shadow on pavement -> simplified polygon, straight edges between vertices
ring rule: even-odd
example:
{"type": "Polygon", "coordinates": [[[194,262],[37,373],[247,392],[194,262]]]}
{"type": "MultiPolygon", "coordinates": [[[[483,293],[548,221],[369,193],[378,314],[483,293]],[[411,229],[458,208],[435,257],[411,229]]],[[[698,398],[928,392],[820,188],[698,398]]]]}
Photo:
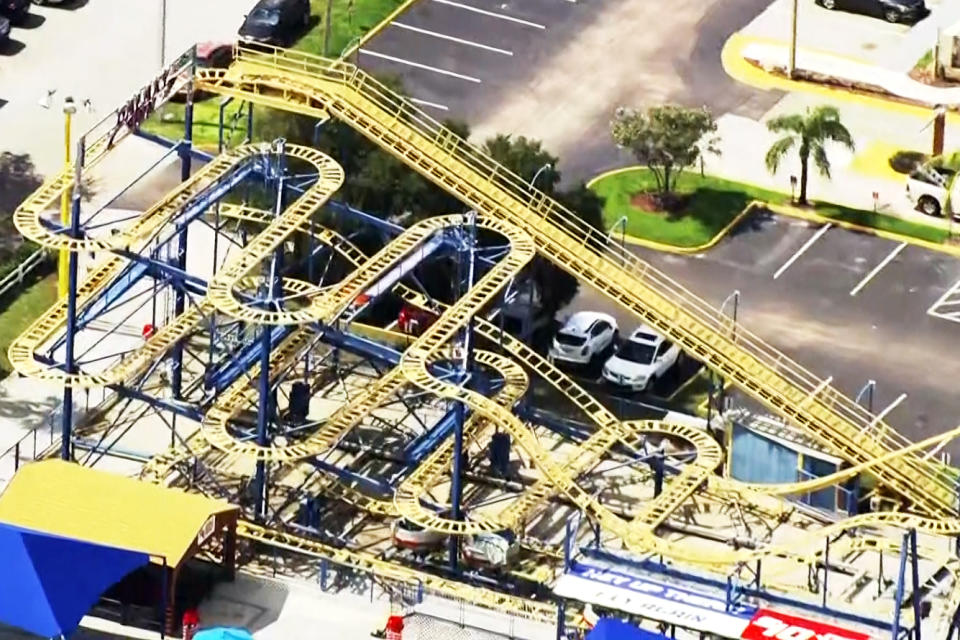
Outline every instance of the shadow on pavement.
{"type": "Polygon", "coordinates": [[[0,45],[0,56],[14,56],[25,48],[25,44],[18,40],[11,38],[7,40],[7,41],[0,45]]]}
{"type": "Polygon", "coordinates": [[[34,29],[39,27],[45,23],[47,19],[43,16],[35,13],[28,13],[21,22],[14,24],[15,27],[23,29],[34,29]]]}

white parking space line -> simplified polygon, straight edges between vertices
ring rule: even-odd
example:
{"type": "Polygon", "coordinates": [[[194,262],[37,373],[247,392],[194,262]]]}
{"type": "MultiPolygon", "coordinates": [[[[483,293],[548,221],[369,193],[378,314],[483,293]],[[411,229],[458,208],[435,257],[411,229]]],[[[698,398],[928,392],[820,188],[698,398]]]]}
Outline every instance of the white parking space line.
{"type": "Polygon", "coordinates": [[[896,258],[899,253],[907,246],[907,242],[903,242],[897,246],[887,256],[850,291],[850,296],[856,296],[876,275],[892,261],[896,258]]]}
{"type": "Polygon", "coordinates": [[[415,103],[421,105],[433,108],[444,111],[448,111],[449,107],[445,105],[420,99],[414,98],[409,98],[410,101],[415,103]]]}
{"type": "Polygon", "coordinates": [[[475,83],[481,83],[481,79],[470,76],[412,61],[384,54],[367,49],[360,49],[360,53],[421,69],[475,83]]]}
{"type": "Polygon", "coordinates": [[[447,35],[398,22],[392,22],[391,26],[397,27],[422,34],[441,39],[478,48],[489,51],[509,56],[513,56],[513,52],[508,50],[503,49],[468,40],[447,35]]]}
{"type": "Polygon", "coordinates": [[[546,29],[545,25],[540,24],[518,18],[501,13],[489,11],[450,0],[432,0],[439,3],[484,15],[527,26],[539,29],[546,29]]]}
{"type": "Polygon", "coordinates": [[[960,281],[957,281],[926,311],[928,315],[953,322],[960,323],[960,281]]]}
{"type": "Polygon", "coordinates": [[[832,227],[832,223],[827,223],[822,227],[796,252],[773,274],[773,279],[777,279],[800,257],[832,227]]]}

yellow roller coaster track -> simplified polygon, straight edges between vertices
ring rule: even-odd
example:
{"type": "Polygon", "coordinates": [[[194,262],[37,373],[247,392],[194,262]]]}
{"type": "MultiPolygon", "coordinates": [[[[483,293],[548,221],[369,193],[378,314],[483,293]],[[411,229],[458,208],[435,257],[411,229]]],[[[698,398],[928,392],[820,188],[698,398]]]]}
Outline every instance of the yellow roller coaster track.
{"type": "MultiPolygon", "coordinates": [[[[203,301],[160,329],[139,349],[103,372],[67,374],[64,370],[41,363],[33,356],[44,344],[65,327],[67,303],[64,298],[53,305],[10,345],[8,356],[15,369],[23,375],[56,381],[77,388],[107,385],[127,380],[141,372],[193,329],[203,316],[214,309],[210,303],[203,301]]],[[[245,161],[269,151],[262,145],[245,145],[228,151],[206,165],[121,232],[103,239],[77,239],[78,245],[60,246],[61,235],[41,235],[35,238],[39,242],[50,242],[46,246],[75,250],[102,249],[135,249],[150,238],[161,226],[168,223],[190,200],[245,161]]],[[[330,158],[310,148],[287,144],[286,155],[312,164],[320,177],[297,203],[314,202],[320,193],[325,199],[343,183],[342,171],[331,170],[331,165],[340,169],[330,158]]],[[[95,267],[77,290],[77,309],[81,312],[90,301],[110,284],[121,272],[126,260],[116,256],[95,267]]],[[[285,278],[284,284],[292,289],[295,295],[318,291],[312,285],[285,278]]]]}
{"type": "MultiPolygon", "coordinates": [[[[237,413],[256,399],[258,391],[244,379],[239,379],[218,397],[217,401],[204,417],[203,426],[205,436],[213,446],[221,450],[252,458],[282,462],[290,462],[319,455],[326,451],[363,418],[407,383],[398,369],[394,369],[365,390],[364,394],[339,410],[319,429],[301,442],[281,446],[273,445],[263,446],[234,438],[229,432],[228,423],[237,413]]],[[[429,236],[462,220],[461,216],[444,216],[430,219],[417,224],[392,242],[347,277],[336,290],[311,303],[311,307],[322,312],[316,319],[325,322],[330,322],[351,305],[359,295],[370,287],[429,236]]],[[[524,234],[517,232],[513,226],[502,221],[481,219],[477,223],[479,227],[499,233],[508,239],[512,250],[500,263],[511,267],[516,263],[525,264],[533,255],[533,247],[524,234]]],[[[506,282],[514,273],[503,274],[503,269],[493,269],[485,278],[495,274],[506,282]]]]}
{"type": "MultiPolygon", "coordinates": [[[[484,319],[475,316],[475,331],[493,344],[500,344],[506,352],[553,385],[597,424],[598,430],[563,465],[576,476],[594,466],[606,450],[618,441],[628,443],[639,434],[659,434],[682,440],[696,449],[697,461],[676,478],[664,500],[651,502],[640,512],[637,522],[647,526],[658,524],[704,482],[728,499],[757,503],[764,495],[777,496],[806,493],[834,485],[893,457],[930,447],[960,435],[960,427],[902,449],[829,475],[800,482],[772,485],[749,484],[714,476],[712,470],[721,462],[719,448],[704,432],[681,425],[671,425],[656,421],[639,421],[622,423],[582,388],[527,346],[484,319]]],[[[398,510],[401,515],[423,526],[450,534],[464,535],[501,528],[520,529],[527,515],[554,493],[550,480],[541,480],[494,519],[477,519],[462,521],[447,519],[421,505],[419,499],[448,467],[450,448],[445,446],[427,458],[398,488],[395,496],[396,510],[392,509],[388,501],[369,497],[340,485],[328,485],[326,491],[374,513],[391,516],[398,510]]],[[[331,246],[356,267],[366,262],[366,256],[339,234],[324,228],[313,229],[302,223],[299,231],[314,234],[315,239],[331,246]]],[[[220,214],[263,224],[269,223],[270,214],[256,209],[239,207],[225,207],[220,214]]],[[[409,302],[441,313],[446,305],[431,303],[422,295],[398,283],[395,290],[409,302]]],[[[510,361],[488,362],[509,380],[514,364],[510,361]]],[[[360,404],[368,412],[385,396],[360,404]]],[[[349,425],[340,425],[334,430],[340,434],[349,429],[349,425]]]]}
{"type": "MultiPolygon", "coordinates": [[[[234,63],[226,70],[200,70],[195,78],[198,87],[255,102],[296,111],[306,102],[344,121],[483,214],[513,222],[532,236],[539,251],[673,339],[687,351],[737,384],[742,390],[793,421],[829,449],[857,464],[902,448],[908,444],[887,425],[742,327],[733,328],[726,316],[632,254],[622,252],[607,243],[603,235],[442,126],[365,73],[349,64],[285,50],[256,51],[240,46],[234,63]]],[[[916,455],[894,457],[874,469],[882,483],[912,504],[915,510],[933,515],[953,514],[955,499],[952,479],[939,466],[916,455]]]]}
{"type": "MultiPolygon", "coordinates": [[[[685,471],[674,480],[658,500],[650,501],[632,527],[634,534],[641,538],[640,548],[648,550],[650,541],[659,552],[672,557],[703,564],[730,564],[768,555],[775,555],[806,564],[816,563],[817,551],[804,554],[792,549],[767,548],[751,552],[735,552],[712,554],[705,560],[698,551],[692,557],[689,552],[677,549],[675,545],[653,539],[652,529],[709,476],[719,460],[719,453],[715,444],[698,431],[684,433],[685,426],[674,429],[669,425],[652,422],[644,425],[645,430],[686,439],[695,444],[705,463],[688,465],[692,472],[685,471]],[[639,530],[635,529],[637,522],[642,525],[639,530]],[[689,476],[689,480],[684,480],[684,473],[689,476]]],[[[574,469],[544,461],[550,456],[541,449],[526,427],[510,414],[498,416],[514,424],[510,430],[528,453],[533,456],[540,470],[546,469],[549,478],[574,499],[579,498],[578,504],[587,510],[593,508],[603,524],[625,538],[632,534],[623,527],[624,523],[598,505],[573,485],[574,469]]],[[[481,287],[449,309],[436,324],[437,332],[432,327],[423,337],[425,346],[413,353],[428,351],[434,359],[437,352],[459,327],[491,298],[497,291],[481,287]]],[[[900,513],[862,515],[810,534],[811,543],[825,535],[832,535],[846,530],[869,526],[884,526],[917,527],[929,532],[948,533],[957,529],[958,523],[944,520],[936,521],[900,513]]],[[[437,393],[437,385],[448,385],[432,378],[426,372],[427,359],[422,356],[410,358],[404,355],[403,373],[409,380],[412,362],[415,376],[420,375],[419,385],[437,393]]],[[[294,346],[277,349],[271,360],[270,371],[280,371],[292,361],[291,354],[296,354],[306,345],[301,335],[294,346]]],[[[479,412],[473,416],[490,419],[489,409],[491,405],[503,413],[510,406],[481,397],[470,406],[476,410],[481,405],[488,407],[488,413],[479,412]]],[[[384,399],[378,393],[379,399],[371,404],[360,400],[356,404],[364,407],[364,415],[384,399]]],[[[428,522],[434,528],[455,533],[463,532],[449,529],[446,521],[428,522]]],[[[445,468],[427,464],[425,474],[434,477],[445,468]]],[[[386,514],[390,511],[377,500],[372,511],[386,514]]],[[[450,384],[448,391],[455,396],[459,393],[469,393],[450,384]]],[[[513,340],[506,336],[497,336],[494,328],[489,338],[513,340]]],[[[818,545],[797,545],[809,549],[817,549],[818,545]]],[[[382,265],[378,270],[381,274],[390,265],[382,265]]],[[[166,474],[155,474],[154,479],[162,478],[166,474]]],[[[409,297],[413,298],[418,295],[407,291],[409,297]]],[[[419,503],[419,497],[414,498],[408,501],[419,503]]],[[[487,365],[496,366],[492,358],[487,365]]],[[[164,461],[158,459],[154,469],[164,461]]],[[[176,456],[167,456],[167,463],[176,456]]],[[[238,455],[237,451],[230,451],[230,455],[238,455]]],[[[410,515],[418,516],[421,510],[410,515]]],[[[255,217],[248,212],[248,219],[255,217]]],[[[345,432],[338,428],[339,433],[345,432]]]]}

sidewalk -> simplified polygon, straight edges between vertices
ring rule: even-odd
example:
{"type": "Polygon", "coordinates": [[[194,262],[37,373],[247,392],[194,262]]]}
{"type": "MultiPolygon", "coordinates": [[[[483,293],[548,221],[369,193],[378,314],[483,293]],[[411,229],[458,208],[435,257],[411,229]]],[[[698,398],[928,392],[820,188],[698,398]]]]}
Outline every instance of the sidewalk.
{"type": "MultiPolygon", "coordinates": [[[[858,151],[853,154],[838,145],[832,145],[828,150],[831,166],[832,179],[823,178],[811,164],[808,182],[808,197],[813,200],[832,203],[869,211],[874,209],[873,192],[878,193],[877,208],[878,212],[934,227],[948,228],[948,221],[929,217],[914,210],[905,193],[906,178],[885,167],[887,147],[852,131],[858,151]]],[[[717,119],[721,156],[706,156],[704,165],[706,174],[790,194],[790,175],[800,176],[799,160],[795,153],[788,156],[774,175],[770,174],[764,163],[767,150],[780,135],[768,131],[765,123],[729,113],[717,119]]]]}
{"type": "MultiPolygon", "coordinates": [[[[818,76],[866,90],[872,89],[931,107],[938,104],[955,105],[960,103],[960,87],[935,87],[921,83],[908,76],[905,71],[896,71],[832,54],[800,48],[797,52],[796,65],[798,71],[818,76]]],[[[787,44],[759,42],[751,42],[742,49],[741,54],[745,60],[758,65],[769,72],[785,73],[788,62],[789,49],[787,44]]]]}

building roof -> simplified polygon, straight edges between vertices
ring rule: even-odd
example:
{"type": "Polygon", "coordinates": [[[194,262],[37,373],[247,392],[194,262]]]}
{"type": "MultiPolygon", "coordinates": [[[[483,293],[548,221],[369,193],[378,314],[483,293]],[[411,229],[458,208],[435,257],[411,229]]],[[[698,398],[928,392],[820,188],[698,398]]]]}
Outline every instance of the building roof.
{"type": "Polygon", "coordinates": [[[31,464],[20,469],[0,497],[0,522],[60,536],[149,554],[157,560],[163,558],[169,566],[177,566],[187,555],[202,531],[209,536],[215,515],[239,510],[228,503],[59,460],[48,460],[31,464]]]}

